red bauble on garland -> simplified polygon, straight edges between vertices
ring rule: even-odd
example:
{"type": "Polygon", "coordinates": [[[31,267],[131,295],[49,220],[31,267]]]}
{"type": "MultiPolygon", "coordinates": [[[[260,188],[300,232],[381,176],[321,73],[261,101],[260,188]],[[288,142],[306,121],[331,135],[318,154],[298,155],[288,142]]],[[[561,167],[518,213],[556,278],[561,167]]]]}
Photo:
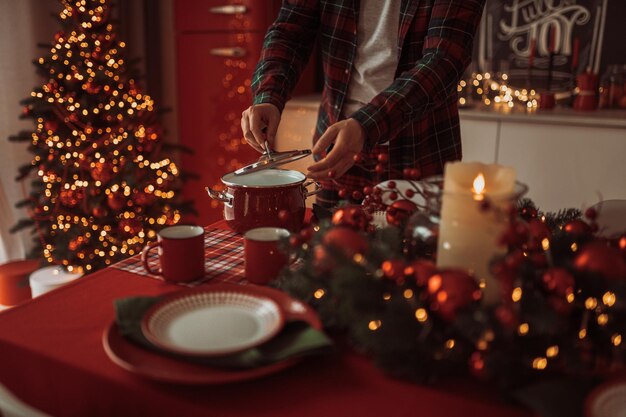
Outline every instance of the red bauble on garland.
{"type": "Polygon", "coordinates": [[[399,285],[403,285],[405,282],[405,274],[406,262],[401,259],[385,260],[381,265],[381,269],[383,273],[385,278],[391,280],[395,282],[399,285]]]}
{"type": "Polygon", "coordinates": [[[459,311],[468,306],[472,303],[481,299],[482,293],[474,277],[465,271],[456,269],[448,269],[440,271],[428,279],[427,287],[431,308],[439,317],[448,322],[452,322],[456,317],[459,311]]]}
{"type": "Polygon", "coordinates": [[[545,271],[542,276],[542,281],[545,287],[549,292],[548,301],[554,310],[558,313],[564,315],[569,314],[572,308],[572,304],[567,299],[574,294],[575,288],[575,280],[571,273],[566,269],[559,267],[554,267],[545,271]]]}
{"type": "Polygon", "coordinates": [[[437,272],[437,268],[435,264],[431,261],[426,259],[418,259],[411,262],[405,269],[405,275],[411,276],[415,279],[415,283],[419,286],[425,286],[427,283],[429,278],[437,272]]]}
{"type": "Polygon", "coordinates": [[[551,235],[551,232],[547,225],[542,221],[536,218],[533,218],[528,221],[528,245],[530,249],[538,250],[542,248],[542,242],[546,239],[550,239],[551,235]]]}
{"type": "Polygon", "coordinates": [[[399,200],[393,202],[388,208],[386,214],[386,219],[388,223],[395,226],[399,226],[403,224],[417,209],[416,204],[411,201],[407,200],[399,200]]]}
{"type": "Polygon", "coordinates": [[[328,231],[325,235],[323,239],[324,244],[333,248],[347,258],[352,259],[357,254],[363,254],[368,251],[369,245],[365,237],[353,229],[346,227],[337,227],[328,231]]]}
{"type": "Polygon", "coordinates": [[[333,215],[332,222],[335,226],[346,226],[358,230],[365,231],[369,223],[370,219],[361,206],[348,206],[337,209],[333,215]]]}
{"type": "Polygon", "coordinates": [[[607,245],[603,242],[594,241],[584,246],[574,260],[574,265],[579,271],[583,271],[600,274],[606,278],[626,279],[626,262],[623,258],[619,250],[613,247],[607,245]]]}
{"type": "Polygon", "coordinates": [[[563,297],[567,296],[574,293],[574,287],[575,281],[571,273],[567,270],[560,267],[554,267],[545,271],[542,276],[542,280],[544,285],[547,290],[563,297]]]}
{"type": "Polygon", "coordinates": [[[564,231],[572,235],[577,236],[583,237],[590,236],[593,232],[592,228],[589,224],[584,221],[580,219],[576,219],[567,223],[563,228],[564,231]]]}

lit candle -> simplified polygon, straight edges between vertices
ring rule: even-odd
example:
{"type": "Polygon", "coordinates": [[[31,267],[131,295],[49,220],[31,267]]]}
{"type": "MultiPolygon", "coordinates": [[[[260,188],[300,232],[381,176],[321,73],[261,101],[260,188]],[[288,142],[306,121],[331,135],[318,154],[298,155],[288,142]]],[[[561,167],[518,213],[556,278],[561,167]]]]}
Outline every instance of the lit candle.
{"type": "Polygon", "coordinates": [[[471,271],[479,282],[484,292],[483,301],[488,304],[494,304],[501,297],[499,284],[491,274],[489,265],[493,257],[504,252],[505,248],[499,246],[498,241],[507,224],[506,208],[513,197],[516,176],[515,169],[499,165],[476,163],[457,163],[448,163],[445,169],[437,259],[437,266],[441,268],[448,267],[461,268],[471,271]],[[489,209],[483,209],[482,200],[489,200],[489,209]]]}

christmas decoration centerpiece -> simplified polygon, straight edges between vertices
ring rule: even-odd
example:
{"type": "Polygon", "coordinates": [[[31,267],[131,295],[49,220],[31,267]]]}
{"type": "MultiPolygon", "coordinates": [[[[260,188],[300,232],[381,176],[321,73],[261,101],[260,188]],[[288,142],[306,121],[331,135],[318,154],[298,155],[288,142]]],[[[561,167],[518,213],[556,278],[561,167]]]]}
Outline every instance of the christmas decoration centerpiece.
{"type": "Polygon", "coordinates": [[[509,387],[534,378],[557,374],[604,375],[621,368],[626,357],[622,343],[626,328],[626,233],[606,238],[597,234],[597,210],[564,210],[558,213],[542,213],[529,199],[518,200],[524,188],[515,185],[514,173],[504,167],[482,167],[484,191],[478,192],[476,165],[461,165],[447,173],[446,178],[417,180],[414,175],[363,190],[364,205],[343,205],[330,216],[291,237],[291,249],[301,257],[300,267],[285,269],[276,284],[316,308],[326,326],[345,334],[356,349],[369,354],[381,368],[395,376],[421,381],[431,381],[443,376],[469,374],[481,379],[493,379],[509,387]],[[448,202],[455,175],[464,192],[468,186],[475,190],[457,201],[448,202]],[[489,186],[498,188],[498,180],[504,194],[514,198],[498,199],[489,195],[489,186]],[[475,254],[466,259],[463,251],[454,254],[454,245],[470,245],[475,254]],[[469,215],[470,224],[465,231],[459,228],[447,230],[447,222],[464,222],[469,215]],[[446,205],[453,208],[455,218],[447,218],[446,205]],[[450,260],[438,259],[445,250],[450,250],[450,260]],[[385,212],[384,227],[377,220],[385,212]],[[485,266],[472,263],[482,259],[485,266]]]}
{"type": "Polygon", "coordinates": [[[34,120],[34,130],[21,132],[9,140],[29,143],[28,149],[33,155],[32,161],[20,168],[18,180],[24,180],[34,173],[30,194],[18,205],[27,207],[31,218],[20,221],[13,230],[35,227],[36,235],[33,256],[67,267],[71,271],[89,273],[140,251],[146,241],[155,237],[157,228],[177,223],[183,214],[192,210],[190,203],[181,201],[179,194],[183,175],[169,153],[179,148],[165,143],[153,100],[139,88],[123,55],[125,43],[119,39],[110,20],[111,2],[107,0],[62,0],[63,9],[59,16],[63,29],[56,34],[47,54],[33,62],[45,80],[23,103],[23,117],[34,120]]]}

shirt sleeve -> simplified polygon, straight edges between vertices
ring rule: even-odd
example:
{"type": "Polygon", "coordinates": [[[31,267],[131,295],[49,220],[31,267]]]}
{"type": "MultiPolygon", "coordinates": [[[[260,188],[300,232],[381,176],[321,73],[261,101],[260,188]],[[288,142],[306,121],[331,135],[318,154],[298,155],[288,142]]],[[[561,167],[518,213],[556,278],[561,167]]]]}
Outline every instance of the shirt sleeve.
{"type": "Polygon", "coordinates": [[[270,27],[265,37],[260,59],[255,69],[251,84],[254,104],[269,103],[274,104],[281,112],[289,98],[311,54],[318,29],[320,25],[318,0],[283,0],[277,19],[270,27]]]}
{"type": "Polygon", "coordinates": [[[452,92],[456,92],[456,85],[470,62],[473,46],[473,39],[483,11],[485,0],[435,0],[424,44],[422,57],[413,68],[399,75],[390,86],[377,95],[366,105],[350,116],[358,121],[368,133],[365,147],[370,148],[376,144],[393,138],[416,118],[420,118],[425,112],[448,101],[452,92]]]}

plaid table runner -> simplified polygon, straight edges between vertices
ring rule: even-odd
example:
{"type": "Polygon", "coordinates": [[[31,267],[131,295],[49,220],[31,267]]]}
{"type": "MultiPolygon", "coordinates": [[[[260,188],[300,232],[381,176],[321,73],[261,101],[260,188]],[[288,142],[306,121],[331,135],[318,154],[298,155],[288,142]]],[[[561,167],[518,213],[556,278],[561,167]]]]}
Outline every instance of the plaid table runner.
{"type": "MultiPolygon", "coordinates": [[[[191,282],[179,284],[186,286],[193,287],[208,281],[212,281],[236,283],[240,283],[245,280],[244,269],[243,244],[243,237],[239,234],[228,230],[213,228],[205,228],[205,276],[198,280],[191,282]]],[[[149,274],[145,269],[141,261],[141,254],[139,254],[116,263],[111,267],[156,279],[163,280],[161,276],[149,274]]],[[[154,269],[158,268],[158,259],[157,251],[152,251],[149,256],[148,261],[154,269]]]]}

